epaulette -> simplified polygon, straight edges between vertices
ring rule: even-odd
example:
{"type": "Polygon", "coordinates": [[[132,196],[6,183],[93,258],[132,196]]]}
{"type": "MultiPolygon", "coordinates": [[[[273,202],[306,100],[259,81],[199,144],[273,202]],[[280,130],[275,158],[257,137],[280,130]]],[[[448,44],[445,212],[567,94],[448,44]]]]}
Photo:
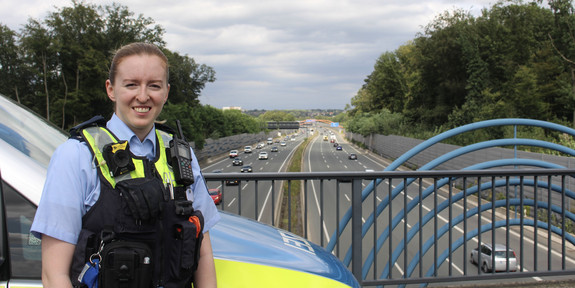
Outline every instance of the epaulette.
{"type": "Polygon", "coordinates": [[[83,139],[79,131],[87,127],[96,126],[105,127],[106,123],[106,121],[104,117],[100,115],[97,115],[86,121],[70,129],[70,139],[76,139],[82,141],[83,139]]]}

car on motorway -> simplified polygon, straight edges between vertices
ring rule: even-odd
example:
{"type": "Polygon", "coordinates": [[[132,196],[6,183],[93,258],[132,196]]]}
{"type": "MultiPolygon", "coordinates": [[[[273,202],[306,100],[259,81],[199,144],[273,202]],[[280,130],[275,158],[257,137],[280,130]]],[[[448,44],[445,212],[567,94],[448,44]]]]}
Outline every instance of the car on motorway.
{"type": "Polygon", "coordinates": [[[268,153],[266,152],[260,152],[258,158],[260,160],[267,160],[268,158],[268,153]]]}
{"type": "MultiPolygon", "coordinates": [[[[68,138],[68,134],[13,101],[0,95],[0,168],[0,246],[0,273],[2,277],[0,287],[42,287],[41,276],[41,241],[29,232],[40,200],[50,158],[55,149],[68,138]]],[[[275,287],[279,286],[296,287],[347,287],[360,288],[359,284],[348,269],[333,255],[321,247],[290,232],[227,212],[220,211],[221,219],[210,231],[217,281],[221,287],[275,287]]]]}
{"type": "Polygon", "coordinates": [[[336,142],[333,142],[333,147],[337,147],[340,145],[336,142]]]}
{"type": "Polygon", "coordinates": [[[507,271],[507,264],[509,261],[509,271],[514,272],[517,270],[517,261],[515,252],[511,249],[502,244],[495,244],[494,249],[492,244],[483,243],[479,248],[473,249],[471,253],[471,262],[480,266],[483,272],[487,273],[493,271],[507,271]],[[495,260],[495,269],[493,269],[493,260],[493,256],[495,260]]]}
{"type": "Polygon", "coordinates": [[[232,165],[235,166],[242,166],[243,164],[243,160],[241,158],[237,157],[232,161],[232,165]]]}
{"type": "Polygon", "coordinates": [[[219,188],[210,188],[212,189],[208,189],[208,191],[215,204],[217,205],[221,204],[221,203],[223,199],[221,191],[219,188]]]}
{"type": "Polygon", "coordinates": [[[259,143],[256,145],[256,149],[261,149],[265,147],[265,144],[263,143],[259,143]]]}
{"type": "Polygon", "coordinates": [[[338,145],[336,148],[337,151],[342,151],[342,149],[343,149],[341,145],[338,145]]]}
{"type": "Polygon", "coordinates": [[[335,143],[335,139],[330,139],[330,143],[335,143]]]}
{"type": "Polygon", "coordinates": [[[240,181],[236,179],[229,179],[225,180],[225,185],[228,186],[236,186],[240,184],[240,181]]]}
{"type": "Polygon", "coordinates": [[[253,170],[252,166],[248,165],[243,166],[240,170],[240,172],[253,172],[253,170]]]}
{"type": "Polygon", "coordinates": [[[348,159],[351,160],[357,160],[357,155],[355,153],[351,153],[350,155],[349,153],[348,159]]]}
{"type": "Polygon", "coordinates": [[[271,149],[271,152],[278,152],[279,151],[277,146],[273,146],[271,149]]]}
{"type": "Polygon", "coordinates": [[[281,143],[280,141],[280,146],[285,146],[288,144],[284,141],[282,141],[281,143]]]}
{"type": "Polygon", "coordinates": [[[245,146],[244,149],[244,153],[252,153],[252,147],[250,146],[245,146]]]}
{"type": "Polygon", "coordinates": [[[238,156],[238,150],[231,150],[229,153],[229,157],[232,158],[234,158],[238,156]]]}

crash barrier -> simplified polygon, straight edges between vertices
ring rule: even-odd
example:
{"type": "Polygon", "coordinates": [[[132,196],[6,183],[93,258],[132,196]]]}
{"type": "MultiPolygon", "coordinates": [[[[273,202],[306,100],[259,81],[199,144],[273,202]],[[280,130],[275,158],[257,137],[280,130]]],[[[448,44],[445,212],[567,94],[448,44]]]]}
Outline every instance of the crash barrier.
{"type": "MultiPolygon", "coordinates": [[[[278,138],[278,131],[271,131],[267,132],[262,132],[255,134],[247,134],[247,133],[229,136],[216,139],[212,139],[210,138],[206,139],[202,149],[194,149],[195,155],[200,163],[208,163],[211,158],[217,159],[216,158],[228,155],[229,151],[234,149],[242,151],[244,147],[250,145],[255,147],[259,143],[265,143],[267,138],[278,138]]],[[[290,132],[283,131],[281,135],[287,135],[284,133],[292,133],[296,130],[290,132]]],[[[191,147],[195,147],[195,142],[190,142],[191,147]]]]}

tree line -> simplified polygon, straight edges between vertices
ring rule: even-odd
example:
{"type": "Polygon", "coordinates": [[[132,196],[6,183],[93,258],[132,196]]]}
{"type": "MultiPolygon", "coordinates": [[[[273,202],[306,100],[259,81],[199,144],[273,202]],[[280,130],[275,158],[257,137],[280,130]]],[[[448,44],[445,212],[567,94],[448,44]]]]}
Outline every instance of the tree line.
{"type": "MultiPolygon", "coordinates": [[[[550,0],[546,3],[540,0],[527,3],[520,1],[501,1],[488,8],[483,9],[480,16],[474,17],[469,12],[459,9],[442,13],[432,21],[412,40],[392,52],[385,52],[377,59],[373,70],[348,106],[347,129],[365,135],[373,133],[384,134],[396,134],[425,139],[452,128],[479,121],[498,118],[526,118],[543,120],[573,126],[575,106],[574,96],[575,80],[575,20],[572,0],[550,0]]],[[[458,144],[468,144],[485,138],[502,137],[512,132],[502,127],[482,133],[458,137],[458,144]]],[[[544,133],[539,131],[527,131],[523,133],[544,133]]],[[[558,135],[544,135],[549,138],[558,135]]]]}
{"type": "MultiPolygon", "coordinates": [[[[382,53],[344,113],[337,114],[331,121],[344,123],[347,129],[360,134],[394,134],[425,139],[457,126],[488,119],[515,117],[537,119],[573,126],[575,109],[575,18],[572,0],[530,1],[513,0],[498,2],[475,17],[466,11],[458,9],[440,14],[412,40],[393,51],[382,53]]],[[[105,92],[104,86],[113,52],[124,44],[140,41],[156,44],[165,52],[170,64],[170,98],[159,118],[172,125],[180,118],[186,138],[201,148],[207,138],[217,138],[244,133],[257,133],[265,128],[265,122],[303,120],[297,115],[283,111],[261,111],[256,118],[236,110],[221,110],[199,102],[198,97],[206,84],[216,81],[216,72],[211,66],[198,63],[191,57],[168,49],[163,38],[165,30],[150,18],[135,14],[126,7],[115,3],[103,6],[72,0],[70,7],[56,8],[43,19],[29,19],[18,32],[0,23],[0,93],[21,103],[63,129],[67,129],[96,115],[110,116],[114,109],[105,92]]],[[[457,144],[466,144],[486,138],[502,137],[511,132],[505,128],[495,128],[488,131],[459,137],[457,144]]],[[[546,133],[539,131],[527,131],[522,133],[546,133]]],[[[543,136],[560,138],[557,134],[543,136]]]]}
{"type": "Polygon", "coordinates": [[[126,44],[138,41],[152,43],[160,47],[166,55],[170,64],[170,75],[169,82],[171,86],[169,100],[159,118],[166,121],[168,125],[175,126],[175,119],[180,119],[187,140],[194,141],[197,147],[202,148],[206,138],[216,138],[243,133],[258,133],[263,127],[257,119],[243,114],[239,111],[223,111],[207,105],[201,105],[198,98],[205,85],[216,80],[214,68],[196,62],[193,58],[168,49],[163,38],[165,30],[152,19],[141,15],[136,15],[126,7],[115,3],[103,6],[72,0],[70,7],[57,8],[43,19],[29,19],[19,31],[14,31],[0,22],[0,93],[24,105],[63,129],[68,129],[96,115],[111,116],[114,107],[106,94],[104,84],[107,78],[111,59],[115,50],[126,44]]]}

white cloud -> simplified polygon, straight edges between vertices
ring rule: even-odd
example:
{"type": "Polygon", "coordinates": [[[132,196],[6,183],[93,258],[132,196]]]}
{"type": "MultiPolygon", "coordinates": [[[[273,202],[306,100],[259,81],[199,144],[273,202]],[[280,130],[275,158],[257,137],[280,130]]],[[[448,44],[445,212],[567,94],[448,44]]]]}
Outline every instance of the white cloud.
{"type": "MultiPolygon", "coordinates": [[[[170,49],[194,58],[198,62],[215,68],[217,81],[208,84],[199,101],[216,107],[229,106],[239,106],[250,109],[333,108],[343,109],[363,83],[363,79],[372,72],[375,61],[382,53],[394,50],[411,39],[438,14],[457,7],[472,11],[477,16],[481,8],[490,6],[492,1],[480,0],[385,0],[241,0],[194,0],[188,1],[116,0],[137,15],[142,14],[153,19],[166,29],[165,39],[170,49]]],[[[49,1],[31,0],[23,2],[14,0],[0,0],[3,9],[0,13],[0,22],[18,31],[28,17],[42,19],[56,7],[71,6],[71,1],[49,1]]],[[[111,4],[112,1],[101,2],[93,1],[100,5],[111,4]]]]}

